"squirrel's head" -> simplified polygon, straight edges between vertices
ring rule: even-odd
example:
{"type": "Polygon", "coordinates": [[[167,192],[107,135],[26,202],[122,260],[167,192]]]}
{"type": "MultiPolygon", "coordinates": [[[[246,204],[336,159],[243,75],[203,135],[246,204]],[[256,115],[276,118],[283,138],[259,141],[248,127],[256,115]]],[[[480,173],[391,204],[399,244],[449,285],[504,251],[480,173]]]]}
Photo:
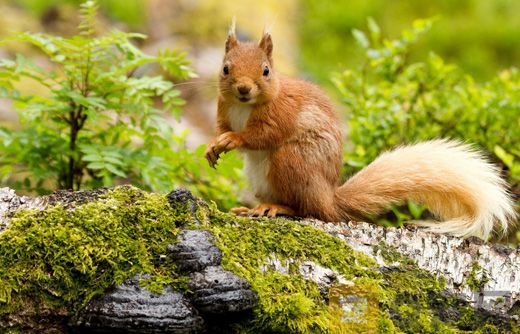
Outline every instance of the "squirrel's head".
{"type": "Polygon", "coordinates": [[[278,79],[274,70],[272,58],[273,45],[271,36],[268,32],[264,32],[263,36],[258,44],[251,42],[239,42],[235,33],[235,26],[233,21],[225,46],[225,54],[220,73],[219,83],[220,93],[223,99],[232,103],[240,103],[253,105],[267,102],[274,98],[278,92],[278,79]]]}

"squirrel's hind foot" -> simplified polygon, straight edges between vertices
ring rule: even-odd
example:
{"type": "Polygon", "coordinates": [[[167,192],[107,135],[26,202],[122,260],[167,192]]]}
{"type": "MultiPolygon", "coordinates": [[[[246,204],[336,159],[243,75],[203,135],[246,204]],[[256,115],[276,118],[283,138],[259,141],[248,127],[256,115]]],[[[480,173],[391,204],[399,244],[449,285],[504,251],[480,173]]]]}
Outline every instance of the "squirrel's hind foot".
{"type": "Polygon", "coordinates": [[[246,207],[242,207],[232,208],[230,211],[235,214],[241,216],[245,216],[260,217],[265,216],[273,218],[277,216],[295,216],[296,212],[289,207],[281,205],[269,203],[263,203],[258,205],[254,208],[250,209],[246,207]]]}

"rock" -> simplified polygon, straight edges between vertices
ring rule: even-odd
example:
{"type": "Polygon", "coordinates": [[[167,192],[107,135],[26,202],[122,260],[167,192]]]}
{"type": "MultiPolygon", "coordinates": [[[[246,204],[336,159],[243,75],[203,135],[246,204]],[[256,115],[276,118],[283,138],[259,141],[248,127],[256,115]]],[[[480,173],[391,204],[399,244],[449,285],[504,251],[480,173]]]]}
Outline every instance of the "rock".
{"type": "Polygon", "coordinates": [[[169,286],[162,294],[155,294],[139,287],[137,275],[115,288],[110,292],[98,298],[93,299],[78,315],[72,325],[82,333],[112,333],[116,332],[127,333],[177,333],[182,334],[205,332],[204,320],[199,315],[197,311],[190,303],[182,293],[173,291],[169,286]]]}
{"type": "Polygon", "coordinates": [[[251,310],[258,302],[258,296],[252,291],[249,283],[245,280],[219,266],[209,266],[200,272],[192,273],[188,286],[193,293],[191,299],[194,304],[201,313],[218,314],[222,314],[232,312],[241,312],[251,310]]]}
{"type": "Polygon", "coordinates": [[[175,245],[169,245],[168,250],[174,260],[176,261],[178,269],[185,272],[194,272],[203,270],[208,266],[215,266],[220,264],[222,259],[222,253],[213,243],[214,238],[209,231],[203,230],[182,230],[178,237],[178,243],[175,245]]]}

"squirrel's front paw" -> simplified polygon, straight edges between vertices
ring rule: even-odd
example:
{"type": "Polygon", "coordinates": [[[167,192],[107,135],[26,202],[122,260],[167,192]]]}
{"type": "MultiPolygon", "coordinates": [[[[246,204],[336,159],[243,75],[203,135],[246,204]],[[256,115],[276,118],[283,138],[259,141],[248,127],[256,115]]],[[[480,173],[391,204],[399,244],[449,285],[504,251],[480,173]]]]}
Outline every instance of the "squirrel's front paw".
{"type": "Polygon", "coordinates": [[[214,168],[219,158],[219,154],[217,154],[215,149],[216,147],[216,140],[214,140],[214,141],[207,145],[207,147],[204,155],[207,161],[209,162],[210,166],[214,168]]]}
{"type": "Polygon", "coordinates": [[[227,152],[234,149],[238,148],[242,146],[242,141],[240,137],[237,133],[233,132],[226,132],[218,137],[209,144],[208,145],[205,152],[205,157],[208,161],[211,167],[215,167],[216,164],[219,158],[220,153],[227,152]]]}
{"type": "Polygon", "coordinates": [[[227,152],[240,147],[243,145],[242,140],[239,134],[230,131],[225,133],[216,138],[215,148],[217,155],[223,152],[227,152]]]}

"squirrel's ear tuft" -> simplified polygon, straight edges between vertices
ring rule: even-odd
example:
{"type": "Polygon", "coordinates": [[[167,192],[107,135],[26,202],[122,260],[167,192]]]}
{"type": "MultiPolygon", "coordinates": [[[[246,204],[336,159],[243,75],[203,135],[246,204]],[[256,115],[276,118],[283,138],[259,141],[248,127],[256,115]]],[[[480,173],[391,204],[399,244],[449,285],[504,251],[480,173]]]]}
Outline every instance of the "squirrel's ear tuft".
{"type": "Polygon", "coordinates": [[[263,36],[260,42],[259,43],[259,47],[264,50],[270,60],[272,59],[273,44],[271,36],[269,32],[264,32],[263,36]]]}
{"type": "Polygon", "coordinates": [[[226,39],[225,49],[226,53],[230,51],[231,49],[237,45],[238,45],[238,41],[236,37],[236,20],[233,16],[232,21],[229,30],[227,40],[226,39]]]}

